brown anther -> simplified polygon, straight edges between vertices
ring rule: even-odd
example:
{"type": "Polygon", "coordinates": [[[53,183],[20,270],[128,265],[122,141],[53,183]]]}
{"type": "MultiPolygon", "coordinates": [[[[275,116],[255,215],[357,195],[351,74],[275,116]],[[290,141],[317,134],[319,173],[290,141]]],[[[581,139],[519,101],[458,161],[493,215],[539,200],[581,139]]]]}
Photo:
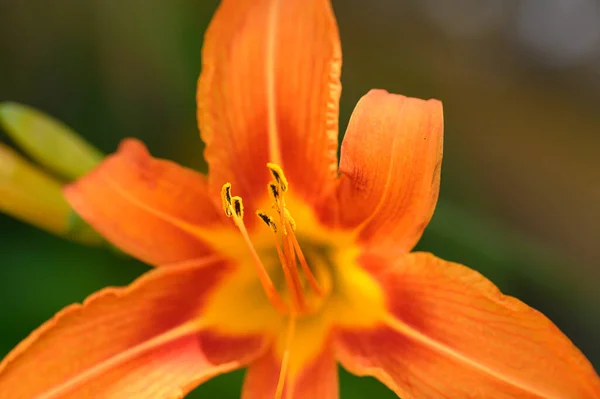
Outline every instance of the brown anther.
{"type": "Polygon", "coordinates": [[[221,191],[222,206],[225,213],[227,217],[232,217],[231,207],[232,207],[231,185],[232,184],[228,182],[223,185],[221,191]]]}
{"type": "Polygon", "coordinates": [[[235,196],[231,198],[231,199],[235,216],[239,218],[239,219],[243,219],[244,213],[243,203],[241,197],[237,196],[235,196]]]}
{"type": "Polygon", "coordinates": [[[269,183],[269,193],[273,200],[277,203],[280,197],[280,193],[277,184],[273,183],[269,183]]]}
{"type": "Polygon", "coordinates": [[[271,230],[275,233],[277,232],[277,227],[275,223],[272,218],[265,213],[261,211],[257,211],[256,213],[259,218],[268,226],[269,226],[271,230]]]}
{"type": "Polygon", "coordinates": [[[288,182],[284,174],[282,169],[279,165],[272,163],[267,163],[267,166],[271,173],[275,181],[281,190],[282,192],[286,192],[288,189],[288,182]]]}

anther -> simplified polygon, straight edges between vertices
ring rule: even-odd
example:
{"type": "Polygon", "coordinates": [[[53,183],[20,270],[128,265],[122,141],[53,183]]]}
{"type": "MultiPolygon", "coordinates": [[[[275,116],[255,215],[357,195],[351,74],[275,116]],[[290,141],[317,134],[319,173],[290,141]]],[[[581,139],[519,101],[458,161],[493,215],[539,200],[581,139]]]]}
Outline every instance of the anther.
{"type": "Polygon", "coordinates": [[[267,163],[267,166],[271,173],[274,179],[281,190],[282,192],[286,192],[288,188],[288,182],[284,174],[282,169],[279,165],[272,163],[267,163]]]}
{"type": "Polygon", "coordinates": [[[233,205],[233,209],[235,213],[235,216],[241,219],[243,219],[244,213],[243,203],[241,197],[237,196],[233,196],[235,197],[231,197],[232,205],[233,205]]]}
{"type": "Polygon", "coordinates": [[[269,226],[271,230],[275,233],[277,232],[277,227],[275,223],[272,218],[265,213],[261,211],[257,211],[256,213],[259,218],[268,226],[269,226]]]}
{"type": "Polygon", "coordinates": [[[269,183],[269,193],[272,198],[275,202],[277,202],[280,196],[279,189],[276,183],[269,183]]]}
{"type": "Polygon", "coordinates": [[[231,185],[229,182],[224,184],[221,190],[222,207],[227,217],[232,217],[231,207],[232,207],[231,185]]]}

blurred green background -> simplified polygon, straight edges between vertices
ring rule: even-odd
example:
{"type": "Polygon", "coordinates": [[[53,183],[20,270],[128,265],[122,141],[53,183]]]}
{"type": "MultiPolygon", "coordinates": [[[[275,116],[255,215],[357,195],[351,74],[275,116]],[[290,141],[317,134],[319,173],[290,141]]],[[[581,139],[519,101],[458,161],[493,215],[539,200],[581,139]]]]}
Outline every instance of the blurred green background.
{"type": "MultiPolygon", "coordinates": [[[[547,314],[600,369],[600,155],[600,1],[590,0],[341,0],[333,2],[340,28],[344,56],[341,134],[359,97],[373,87],[424,98],[436,97],[444,101],[446,128],[442,186],[439,207],[418,248],[477,269],[509,293],[547,314]]],[[[123,137],[134,136],[145,141],[153,153],[205,171],[195,118],[195,83],[199,72],[202,37],[218,1],[182,0],[159,1],[0,0],[0,101],[11,100],[33,105],[67,123],[103,151],[112,152],[123,137]]],[[[125,285],[148,268],[142,264],[101,249],[78,246],[0,214],[0,357],[63,306],[82,299],[104,285],[125,285]]],[[[383,386],[368,378],[359,378],[341,373],[342,398],[393,397],[383,386]]],[[[239,397],[242,372],[218,378],[199,388],[191,397],[239,397]]],[[[7,142],[9,138],[0,131],[0,141],[7,142]]]]}

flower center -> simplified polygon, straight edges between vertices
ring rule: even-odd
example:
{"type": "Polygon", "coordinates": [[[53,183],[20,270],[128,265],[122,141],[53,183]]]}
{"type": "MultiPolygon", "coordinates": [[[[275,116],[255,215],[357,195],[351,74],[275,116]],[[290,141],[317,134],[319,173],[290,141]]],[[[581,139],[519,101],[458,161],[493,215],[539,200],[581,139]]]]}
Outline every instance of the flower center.
{"type": "Polygon", "coordinates": [[[312,313],[319,309],[324,301],[326,295],[331,289],[331,278],[329,267],[326,263],[326,257],[317,250],[312,251],[312,246],[308,258],[303,252],[295,233],[296,223],[286,206],[285,195],[289,187],[288,182],[281,167],[269,162],[267,166],[273,179],[268,185],[269,194],[272,200],[272,206],[277,214],[275,218],[263,211],[259,210],[255,213],[268,227],[272,233],[274,244],[285,281],[284,289],[280,291],[276,288],[251,240],[243,220],[244,212],[242,197],[231,195],[231,184],[227,183],[223,185],[221,193],[223,208],[226,215],[232,218],[250,251],[257,274],[264,291],[272,305],[282,314],[289,314],[293,316],[312,313]],[[309,265],[308,259],[314,264],[309,265]]]}

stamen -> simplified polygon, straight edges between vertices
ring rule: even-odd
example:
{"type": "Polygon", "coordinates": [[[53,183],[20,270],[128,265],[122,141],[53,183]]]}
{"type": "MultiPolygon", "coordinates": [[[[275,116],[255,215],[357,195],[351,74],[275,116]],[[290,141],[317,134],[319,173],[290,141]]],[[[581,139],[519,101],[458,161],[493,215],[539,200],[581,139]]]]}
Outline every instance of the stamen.
{"type": "Polygon", "coordinates": [[[284,174],[282,169],[279,165],[272,163],[267,163],[267,166],[271,173],[274,179],[281,190],[282,192],[286,192],[288,188],[288,182],[284,174]]]}
{"type": "Polygon", "coordinates": [[[232,197],[233,209],[235,213],[235,216],[240,219],[243,219],[244,212],[243,205],[241,197],[237,196],[233,196],[235,197],[232,197]]]}
{"type": "Polygon", "coordinates": [[[269,226],[273,233],[277,233],[277,228],[275,223],[270,216],[269,216],[265,213],[260,210],[256,212],[257,216],[268,226],[269,226]]]}
{"type": "Polygon", "coordinates": [[[299,274],[296,263],[296,259],[293,247],[287,238],[287,235],[283,235],[283,252],[284,256],[282,262],[283,268],[287,270],[291,280],[291,286],[289,283],[288,285],[295,303],[297,310],[301,312],[305,310],[306,306],[299,274]]]}
{"type": "MultiPolygon", "coordinates": [[[[229,213],[233,219],[234,223],[239,230],[251,254],[256,271],[264,291],[268,298],[275,308],[284,313],[289,313],[288,307],[284,302],[273,284],[255,248],[251,241],[247,230],[243,221],[243,203],[241,197],[226,197],[230,193],[231,185],[227,182],[223,187],[221,192],[222,194],[223,204],[228,203],[228,207],[229,213]]],[[[227,210],[225,213],[228,214],[227,210]]]]}
{"type": "Polygon", "coordinates": [[[285,208],[284,211],[286,218],[290,225],[293,231],[297,230],[296,229],[296,223],[291,214],[287,208],[285,208]]]}
{"type": "Polygon", "coordinates": [[[296,256],[298,256],[303,272],[312,289],[317,295],[322,296],[323,292],[319,286],[314,275],[308,265],[305,257],[295,236],[294,232],[296,229],[296,223],[286,206],[283,193],[287,191],[289,186],[287,180],[281,166],[268,162],[267,166],[271,173],[275,181],[269,184],[269,190],[272,198],[275,202],[274,207],[278,211],[283,232],[284,254],[290,266],[294,283],[300,284],[300,280],[299,273],[296,267],[296,256]]]}
{"type": "Polygon", "coordinates": [[[298,257],[301,267],[306,278],[309,284],[315,293],[320,296],[324,294],[315,277],[307,263],[306,259],[302,251],[298,241],[294,233],[292,231],[290,235],[292,240],[293,246],[298,257]]]}
{"type": "Polygon", "coordinates": [[[245,226],[241,220],[236,219],[236,225],[240,231],[247,245],[250,250],[254,265],[262,286],[268,298],[276,308],[284,313],[288,313],[289,311],[288,307],[284,302],[273,284],[253,245],[252,244],[245,226]]]}
{"type": "Polygon", "coordinates": [[[305,309],[305,304],[302,287],[296,261],[296,257],[294,249],[293,241],[290,240],[290,236],[287,230],[293,234],[290,224],[287,219],[286,214],[289,213],[285,207],[286,206],[282,195],[276,203],[276,209],[278,210],[282,227],[282,231],[283,251],[284,257],[282,260],[283,267],[288,269],[291,277],[292,286],[289,287],[292,292],[293,296],[298,298],[296,301],[300,311],[305,309]]]}
{"type": "Polygon", "coordinates": [[[223,185],[221,192],[222,206],[225,213],[227,217],[232,217],[232,214],[230,209],[232,204],[231,201],[232,201],[231,192],[231,183],[228,182],[223,185]]]}
{"type": "Polygon", "coordinates": [[[275,394],[275,399],[281,399],[286,380],[290,361],[292,341],[295,333],[296,323],[296,314],[292,313],[289,317],[289,322],[287,330],[285,346],[284,352],[282,358],[282,362],[279,376],[275,394]]]}
{"type": "Polygon", "coordinates": [[[271,197],[274,202],[272,207],[278,212],[284,236],[287,235],[285,219],[285,203],[281,192],[278,184],[271,182],[269,185],[269,193],[271,197]]]}
{"type": "Polygon", "coordinates": [[[279,193],[279,189],[276,183],[269,183],[269,193],[272,199],[277,203],[278,203],[280,195],[279,193]]]}
{"type": "Polygon", "coordinates": [[[273,201],[273,208],[278,212],[280,225],[278,226],[271,216],[259,210],[255,213],[270,229],[275,243],[275,247],[284,273],[285,281],[291,302],[288,306],[274,286],[257,252],[252,243],[248,232],[243,221],[244,213],[242,198],[238,196],[232,196],[230,183],[224,184],[221,191],[222,206],[226,215],[233,218],[234,223],[241,233],[244,240],[250,251],[260,281],[267,296],[276,308],[284,313],[301,314],[307,311],[307,304],[300,269],[297,264],[299,263],[310,289],[319,296],[323,296],[324,292],[319,285],[300,247],[297,237],[295,236],[296,222],[287,208],[284,193],[288,191],[289,185],[282,168],[278,165],[273,163],[268,163],[267,166],[274,180],[269,183],[268,188],[269,195],[273,201]],[[278,236],[278,227],[281,229],[281,242],[278,236]]]}
{"type": "Polygon", "coordinates": [[[291,294],[293,304],[293,308],[299,311],[304,309],[305,306],[302,294],[301,284],[298,278],[294,278],[293,267],[295,268],[295,264],[292,266],[289,261],[289,257],[287,257],[282,250],[279,240],[276,234],[277,231],[275,222],[268,215],[261,211],[257,211],[257,216],[263,220],[271,229],[272,234],[278,256],[284,273],[284,277],[286,281],[286,284],[291,294]]]}

